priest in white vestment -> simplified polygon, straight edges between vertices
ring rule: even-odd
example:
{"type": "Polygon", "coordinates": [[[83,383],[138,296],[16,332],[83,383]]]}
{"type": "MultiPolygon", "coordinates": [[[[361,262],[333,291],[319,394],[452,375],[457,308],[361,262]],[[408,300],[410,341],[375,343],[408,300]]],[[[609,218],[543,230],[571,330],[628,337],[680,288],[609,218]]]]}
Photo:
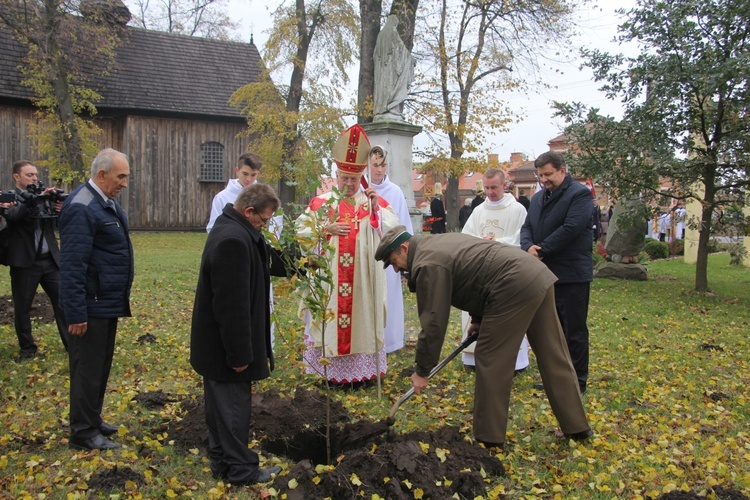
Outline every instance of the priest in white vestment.
{"type": "MultiPolygon", "coordinates": [[[[402,225],[404,225],[409,233],[414,234],[405,196],[400,187],[389,180],[387,173],[389,165],[387,153],[383,147],[376,145],[371,149],[369,157],[369,184],[376,190],[379,197],[385,199],[391,207],[402,225]]],[[[405,327],[403,293],[401,274],[389,267],[386,271],[387,303],[387,312],[385,328],[385,341],[386,353],[392,353],[404,347],[404,333],[405,327]]]]}
{"type": "MultiPolygon", "coordinates": [[[[512,195],[505,193],[507,182],[504,171],[490,167],[484,174],[482,179],[483,189],[486,194],[486,200],[475,208],[463,228],[462,233],[468,234],[481,238],[500,242],[520,248],[520,231],[526,217],[527,211],[512,195]]],[[[524,335],[516,360],[515,371],[524,370],[529,364],[528,355],[529,343],[524,335]]],[[[462,352],[463,363],[467,366],[475,367],[474,348],[474,343],[462,352]]],[[[470,317],[465,310],[462,314],[462,325],[465,339],[470,323],[470,317]]]]}
{"type": "MultiPolygon", "coordinates": [[[[321,323],[314,320],[302,301],[300,305],[300,317],[305,320],[305,351],[303,355],[308,373],[327,374],[328,381],[341,386],[364,387],[370,381],[387,372],[384,332],[386,312],[386,290],[384,269],[375,261],[374,256],[381,234],[398,225],[399,221],[386,201],[378,196],[374,187],[362,188],[362,177],[367,164],[370,147],[365,131],[358,125],[353,125],[342,134],[333,147],[333,158],[338,167],[337,178],[338,191],[314,197],[303,214],[297,220],[297,230],[302,242],[313,233],[313,227],[323,227],[334,252],[321,256],[327,259],[333,288],[328,306],[330,313],[323,332],[321,323]]],[[[303,252],[310,254],[320,250],[315,248],[302,248],[303,252]]]]}

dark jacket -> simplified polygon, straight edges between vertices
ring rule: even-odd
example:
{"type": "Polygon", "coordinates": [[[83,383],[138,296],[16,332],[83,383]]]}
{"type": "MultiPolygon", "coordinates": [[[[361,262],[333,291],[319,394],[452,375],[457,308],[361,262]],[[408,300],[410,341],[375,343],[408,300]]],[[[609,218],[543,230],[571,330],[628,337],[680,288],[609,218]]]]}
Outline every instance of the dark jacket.
{"type": "Polygon", "coordinates": [[[431,217],[433,218],[431,233],[435,234],[446,233],[446,214],[442,199],[439,197],[434,197],[430,204],[431,217]]]}
{"type": "Polygon", "coordinates": [[[485,200],[485,198],[478,194],[475,197],[472,201],[471,206],[472,211],[479,205],[483,203],[485,200]]]}
{"type": "Polygon", "coordinates": [[[557,277],[560,283],[580,283],[593,281],[592,226],[592,197],[589,189],[575,180],[568,174],[561,185],[551,193],[549,200],[544,204],[543,199],[545,190],[538,191],[532,198],[526,220],[521,230],[521,248],[526,251],[533,245],[541,245],[541,259],[557,277]]]}
{"type": "Polygon", "coordinates": [[[460,208],[459,213],[459,229],[463,229],[468,219],[472,213],[472,207],[465,205],[460,208]]]}
{"type": "MultiPolygon", "coordinates": [[[[270,333],[270,318],[269,291],[272,253],[262,236],[231,204],[227,204],[208,235],[202,256],[192,316],[190,362],[195,371],[203,377],[222,382],[245,382],[267,378],[274,365],[270,333]],[[231,368],[249,365],[247,369],[238,373],[231,368]]],[[[284,275],[277,259],[272,273],[284,275]]]]}
{"type": "Polygon", "coordinates": [[[59,268],[59,249],[54,230],[57,220],[53,218],[45,218],[39,219],[29,217],[28,205],[19,203],[5,211],[4,217],[7,222],[7,228],[3,230],[2,235],[5,247],[5,258],[3,264],[14,267],[25,268],[31,267],[35,262],[38,249],[35,240],[35,229],[38,227],[42,229],[42,233],[49,249],[49,254],[59,268]]]}
{"type": "Polygon", "coordinates": [[[108,206],[106,200],[90,185],[91,180],[75,189],[65,201],[59,220],[61,244],[60,263],[60,279],[61,285],[60,304],[68,324],[87,322],[89,318],[112,318],[130,316],[130,292],[134,274],[133,248],[129,237],[127,217],[124,211],[115,200],[113,207],[108,206]]]}

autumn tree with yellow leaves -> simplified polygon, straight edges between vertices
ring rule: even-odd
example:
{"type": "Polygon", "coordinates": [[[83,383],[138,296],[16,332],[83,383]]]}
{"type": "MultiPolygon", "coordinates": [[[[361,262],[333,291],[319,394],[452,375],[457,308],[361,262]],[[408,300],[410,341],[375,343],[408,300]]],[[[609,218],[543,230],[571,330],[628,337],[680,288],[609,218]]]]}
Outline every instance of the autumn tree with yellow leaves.
{"type": "Polygon", "coordinates": [[[530,86],[521,73],[530,73],[544,53],[566,39],[575,2],[564,0],[523,1],[485,0],[480,2],[437,0],[429,3],[423,2],[415,46],[419,69],[407,106],[414,121],[423,124],[432,137],[445,136],[448,142],[436,138],[426,153],[429,159],[425,166],[428,171],[448,178],[446,197],[449,230],[458,227],[458,182],[460,175],[483,165],[483,159],[476,159],[491,135],[505,130],[515,117],[511,104],[499,98],[502,93],[530,86]],[[466,159],[465,154],[475,158],[466,159]]]}

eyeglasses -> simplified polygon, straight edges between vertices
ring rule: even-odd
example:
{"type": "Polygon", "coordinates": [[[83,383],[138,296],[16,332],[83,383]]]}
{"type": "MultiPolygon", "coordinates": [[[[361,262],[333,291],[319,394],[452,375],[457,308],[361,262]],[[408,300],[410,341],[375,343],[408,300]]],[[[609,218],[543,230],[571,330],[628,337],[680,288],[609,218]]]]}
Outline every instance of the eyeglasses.
{"type": "Polygon", "coordinates": [[[264,217],[255,209],[253,209],[254,213],[260,218],[262,224],[266,225],[273,217],[273,215],[269,217],[264,217]]]}

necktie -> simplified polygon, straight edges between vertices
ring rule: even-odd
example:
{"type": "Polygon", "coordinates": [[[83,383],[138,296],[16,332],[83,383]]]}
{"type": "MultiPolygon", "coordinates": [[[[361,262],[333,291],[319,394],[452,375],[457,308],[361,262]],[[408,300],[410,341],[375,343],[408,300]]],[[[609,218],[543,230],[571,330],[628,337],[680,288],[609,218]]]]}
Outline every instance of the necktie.
{"type": "Polygon", "coordinates": [[[107,199],[107,205],[111,208],[116,211],[115,204],[113,199],[107,199]]]}
{"type": "Polygon", "coordinates": [[[543,198],[543,202],[546,203],[547,203],[551,195],[551,191],[546,189],[543,198]]]}

